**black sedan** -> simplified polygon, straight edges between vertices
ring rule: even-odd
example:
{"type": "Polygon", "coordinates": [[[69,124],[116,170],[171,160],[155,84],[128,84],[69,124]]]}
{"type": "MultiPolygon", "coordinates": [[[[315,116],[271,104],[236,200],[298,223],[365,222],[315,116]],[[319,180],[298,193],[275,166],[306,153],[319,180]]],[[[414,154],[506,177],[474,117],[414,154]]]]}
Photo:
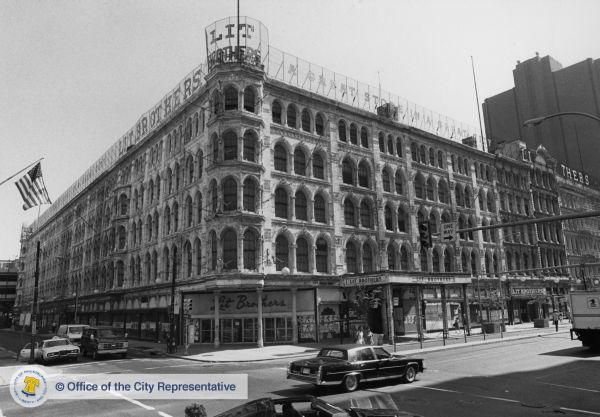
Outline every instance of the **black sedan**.
{"type": "Polygon", "coordinates": [[[355,345],[323,347],[316,358],[293,361],[288,366],[287,378],[310,383],[318,386],[341,384],[346,391],[356,391],[360,382],[384,380],[402,377],[405,382],[414,382],[417,372],[424,372],[423,360],[414,358],[390,354],[386,349],[376,346],[355,345]]]}

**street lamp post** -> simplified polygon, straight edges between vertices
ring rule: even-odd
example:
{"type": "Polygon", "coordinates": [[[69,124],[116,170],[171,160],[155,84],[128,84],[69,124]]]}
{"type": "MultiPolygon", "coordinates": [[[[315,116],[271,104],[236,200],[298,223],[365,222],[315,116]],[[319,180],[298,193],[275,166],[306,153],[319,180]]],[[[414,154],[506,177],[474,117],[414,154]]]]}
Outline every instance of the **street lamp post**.
{"type": "Polygon", "coordinates": [[[570,111],[566,111],[564,112],[560,112],[545,116],[534,118],[527,120],[523,123],[523,126],[528,127],[534,127],[549,119],[557,117],[570,115],[590,118],[600,122],[600,117],[590,114],[582,112],[570,111]]]}

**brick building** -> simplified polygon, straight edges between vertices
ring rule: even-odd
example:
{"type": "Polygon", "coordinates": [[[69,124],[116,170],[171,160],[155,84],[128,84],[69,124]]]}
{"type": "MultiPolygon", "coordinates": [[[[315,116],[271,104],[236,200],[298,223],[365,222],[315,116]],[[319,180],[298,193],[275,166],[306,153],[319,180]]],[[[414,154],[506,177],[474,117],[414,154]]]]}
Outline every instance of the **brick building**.
{"type": "MultiPolygon", "coordinates": [[[[35,243],[39,238],[43,245],[40,281],[42,321],[70,321],[77,305],[80,321],[125,328],[131,337],[160,340],[169,332],[171,296],[173,290],[178,338],[188,334],[192,343],[266,343],[339,339],[342,321],[347,335],[357,326],[367,324],[387,338],[421,330],[436,331],[498,317],[507,294],[503,240],[481,232],[467,233],[455,242],[441,239],[441,223],[456,222],[460,227],[500,223],[502,216],[497,166],[523,175],[527,191],[532,167],[519,160],[483,152],[461,124],[448,125],[449,119],[389,97],[385,102],[368,86],[277,50],[265,40],[235,49],[207,40],[207,64],[199,67],[146,115],[44,214],[22,244],[26,268],[16,305],[25,313],[31,301],[35,243]],[[420,248],[417,225],[429,219],[433,230],[433,249],[420,248]],[[362,317],[356,299],[366,294],[372,302],[362,317]]],[[[208,31],[216,40],[229,19],[215,23],[208,31]]],[[[534,202],[530,192],[520,191],[520,204],[534,202]]],[[[259,21],[251,25],[264,38],[268,32],[259,21]]]]}

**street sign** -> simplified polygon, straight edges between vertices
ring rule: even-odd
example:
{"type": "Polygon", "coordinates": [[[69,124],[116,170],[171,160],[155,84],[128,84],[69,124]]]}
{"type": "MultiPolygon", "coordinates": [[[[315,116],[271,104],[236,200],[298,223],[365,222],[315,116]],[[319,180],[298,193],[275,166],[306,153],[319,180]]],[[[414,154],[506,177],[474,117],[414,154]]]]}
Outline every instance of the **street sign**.
{"type": "Polygon", "coordinates": [[[449,242],[455,240],[456,236],[457,226],[456,228],[456,223],[452,222],[448,223],[442,223],[442,239],[443,241],[447,241],[449,242]]]}

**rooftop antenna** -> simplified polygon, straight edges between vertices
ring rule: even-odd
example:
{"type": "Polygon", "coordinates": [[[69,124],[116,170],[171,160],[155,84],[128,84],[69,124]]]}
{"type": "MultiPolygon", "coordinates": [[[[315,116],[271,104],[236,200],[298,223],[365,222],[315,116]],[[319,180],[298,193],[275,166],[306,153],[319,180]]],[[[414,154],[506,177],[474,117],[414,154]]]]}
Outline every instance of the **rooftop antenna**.
{"type": "Polygon", "coordinates": [[[486,149],[486,140],[483,134],[480,105],[479,104],[478,91],[476,79],[473,59],[472,55],[470,56],[471,60],[473,77],[475,93],[476,97],[476,102],[478,113],[478,117],[481,137],[482,139],[482,149],[485,153],[486,149]]]}
{"type": "Polygon", "coordinates": [[[240,57],[240,4],[239,0],[237,0],[237,59],[239,63],[240,57]]]}
{"type": "Polygon", "coordinates": [[[379,70],[377,71],[378,75],[378,80],[379,96],[379,100],[381,100],[381,85],[380,74],[379,70]]]}

